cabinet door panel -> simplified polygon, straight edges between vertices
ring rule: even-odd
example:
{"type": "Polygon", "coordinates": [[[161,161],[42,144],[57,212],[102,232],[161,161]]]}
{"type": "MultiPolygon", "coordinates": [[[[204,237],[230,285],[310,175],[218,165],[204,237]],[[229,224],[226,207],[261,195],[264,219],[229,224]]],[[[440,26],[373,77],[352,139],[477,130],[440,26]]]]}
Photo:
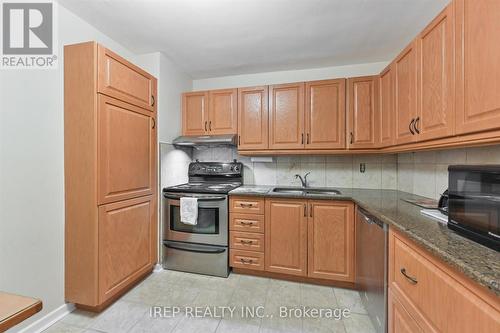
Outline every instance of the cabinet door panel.
{"type": "Polygon", "coordinates": [[[99,298],[100,304],[115,295],[137,278],[152,267],[151,227],[154,215],[153,200],[151,196],[144,197],[106,205],[99,207],[99,298]]]}
{"type": "Polygon", "coordinates": [[[270,134],[269,149],[297,149],[304,148],[305,141],[304,124],[304,91],[305,87],[304,83],[297,83],[295,84],[287,84],[271,86],[269,91],[270,99],[270,134]]]}
{"type": "Polygon", "coordinates": [[[326,201],[310,201],[309,207],[308,230],[308,277],[321,278],[342,281],[354,282],[354,207],[352,203],[333,203],[326,201]]]}
{"type": "Polygon", "coordinates": [[[183,124],[182,133],[187,136],[192,136],[208,134],[208,92],[195,92],[191,93],[184,93],[182,96],[182,120],[183,124]]]}
{"type": "Polygon", "coordinates": [[[412,142],[417,138],[412,132],[411,123],[416,119],[416,75],[417,71],[416,64],[416,51],[413,41],[398,57],[394,63],[395,95],[396,132],[396,143],[399,144],[412,142]]]}
{"type": "Polygon", "coordinates": [[[454,102],[454,52],[453,47],[454,43],[453,36],[454,23],[453,12],[454,5],[450,5],[423,31],[417,39],[418,61],[418,89],[417,93],[418,99],[418,116],[416,124],[419,131],[418,141],[440,138],[453,135],[455,127],[454,120],[455,113],[454,102]]]}
{"type": "Polygon", "coordinates": [[[345,148],[345,79],[338,79],[336,80],[330,80],[307,82],[306,87],[306,149],[341,149],[345,148]]]}
{"type": "Polygon", "coordinates": [[[380,119],[379,124],[380,146],[383,147],[387,147],[393,145],[395,131],[394,126],[395,122],[394,105],[394,88],[393,71],[391,66],[389,66],[380,74],[379,83],[379,109],[380,119]]]}
{"type": "Polygon", "coordinates": [[[154,120],[151,116],[150,112],[105,96],[99,95],[98,124],[98,198],[99,204],[107,203],[151,194],[154,192],[155,172],[155,160],[156,152],[154,120]]]}
{"type": "Polygon", "coordinates": [[[388,333],[415,333],[424,332],[419,326],[417,322],[410,316],[406,310],[402,305],[394,294],[389,290],[388,297],[388,333]]]}
{"type": "Polygon", "coordinates": [[[262,87],[242,88],[238,89],[238,149],[244,150],[257,149],[268,149],[268,86],[260,86],[262,87]]]}
{"type": "Polygon", "coordinates": [[[353,149],[360,148],[373,148],[377,145],[378,128],[377,124],[378,120],[378,106],[377,104],[378,84],[376,75],[367,77],[348,78],[348,110],[349,132],[349,148],[353,149]]]}
{"type": "Polygon", "coordinates": [[[208,119],[209,123],[208,127],[210,135],[237,134],[237,89],[225,89],[221,90],[209,91],[209,115],[208,119]]]}
{"type": "Polygon", "coordinates": [[[306,200],[294,200],[266,199],[265,244],[265,267],[266,271],[280,273],[302,276],[306,276],[307,272],[307,219],[305,215],[306,200]]]}
{"type": "Polygon", "coordinates": [[[102,93],[141,107],[153,111],[155,110],[156,96],[156,79],[138,67],[132,64],[103,46],[99,45],[98,48],[98,91],[102,93]]]}
{"type": "Polygon", "coordinates": [[[454,2],[456,6],[456,28],[455,32],[456,38],[456,87],[457,105],[456,122],[457,134],[468,133],[500,128],[500,74],[500,45],[499,41],[500,31],[500,2],[493,0],[478,1],[458,0],[454,2]]]}

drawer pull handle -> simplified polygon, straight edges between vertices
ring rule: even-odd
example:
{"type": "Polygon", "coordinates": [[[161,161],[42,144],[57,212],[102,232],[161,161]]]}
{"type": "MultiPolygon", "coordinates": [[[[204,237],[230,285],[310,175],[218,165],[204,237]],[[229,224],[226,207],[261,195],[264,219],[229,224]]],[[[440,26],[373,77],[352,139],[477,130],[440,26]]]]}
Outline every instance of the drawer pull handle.
{"type": "Polygon", "coordinates": [[[253,262],[253,260],[251,259],[246,259],[242,258],[240,259],[241,263],[246,264],[252,264],[253,262]]]}
{"type": "Polygon", "coordinates": [[[240,224],[250,226],[254,224],[252,221],[240,221],[240,224]]]}
{"type": "Polygon", "coordinates": [[[253,204],[249,203],[250,204],[240,203],[240,206],[243,208],[249,208],[253,207],[253,204]]]}
{"type": "Polygon", "coordinates": [[[253,244],[253,241],[251,240],[241,240],[239,241],[243,244],[247,244],[249,245],[253,244]]]}
{"type": "Polygon", "coordinates": [[[418,283],[417,279],[408,275],[405,268],[402,268],[400,271],[403,276],[411,283],[415,285],[416,284],[418,283]]]}

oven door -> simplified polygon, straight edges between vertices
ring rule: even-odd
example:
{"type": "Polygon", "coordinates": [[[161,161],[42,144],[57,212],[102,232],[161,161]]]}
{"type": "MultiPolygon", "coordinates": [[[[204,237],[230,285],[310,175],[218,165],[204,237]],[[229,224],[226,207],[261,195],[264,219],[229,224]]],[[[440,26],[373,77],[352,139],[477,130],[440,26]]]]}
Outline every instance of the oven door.
{"type": "Polygon", "coordinates": [[[166,219],[164,227],[164,240],[196,243],[213,245],[228,246],[228,202],[227,195],[211,194],[171,193],[164,193],[167,207],[165,214],[166,219]],[[182,223],[180,219],[180,197],[194,197],[198,199],[198,220],[196,225],[190,225],[182,223]]]}

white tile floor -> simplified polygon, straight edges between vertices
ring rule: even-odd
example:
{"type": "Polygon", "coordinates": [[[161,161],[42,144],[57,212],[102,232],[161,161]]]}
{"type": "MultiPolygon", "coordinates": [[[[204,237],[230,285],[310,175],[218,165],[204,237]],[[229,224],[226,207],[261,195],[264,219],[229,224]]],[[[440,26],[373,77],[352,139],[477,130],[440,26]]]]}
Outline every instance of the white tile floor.
{"type": "Polygon", "coordinates": [[[224,333],[231,332],[246,333],[263,332],[322,332],[373,333],[374,329],[361,303],[360,297],[356,291],[235,274],[226,279],[171,271],[162,271],[151,275],[110,307],[101,313],[97,314],[77,310],[63,318],[45,331],[46,333],[101,332],[111,333],[134,332],[154,333],[183,332],[224,333]],[[221,306],[236,307],[233,317],[228,314],[222,318],[213,318],[209,317],[195,318],[182,313],[170,318],[151,318],[151,306],[171,307],[177,306],[183,309],[187,307],[221,306]],[[346,308],[350,310],[349,317],[338,320],[331,318],[314,319],[310,318],[280,318],[279,306],[322,308],[346,308]],[[241,315],[240,310],[242,306],[264,306],[264,318],[250,318],[241,315]]]}

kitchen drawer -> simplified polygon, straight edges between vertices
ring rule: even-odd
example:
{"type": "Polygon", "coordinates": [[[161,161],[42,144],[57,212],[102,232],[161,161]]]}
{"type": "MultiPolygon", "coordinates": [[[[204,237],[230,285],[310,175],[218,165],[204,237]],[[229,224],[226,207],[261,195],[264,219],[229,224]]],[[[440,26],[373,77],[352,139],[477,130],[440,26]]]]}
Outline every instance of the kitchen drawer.
{"type": "Polygon", "coordinates": [[[230,212],[244,213],[259,214],[264,214],[264,198],[250,197],[230,197],[230,212]]]}
{"type": "Polygon", "coordinates": [[[230,230],[232,231],[255,232],[260,233],[264,233],[264,215],[248,214],[230,213],[230,230]]]}
{"type": "Polygon", "coordinates": [[[253,251],[264,252],[264,235],[259,233],[246,232],[230,231],[230,249],[236,249],[253,251]]]}
{"type": "Polygon", "coordinates": [[[424,332],[415,320],[407,311],[396,296],[389,289],[388,294],[388,333],[417,333],[424,332]]]}
{"type": "Polygon", "coordinates": [[[260,252],[249,251],[230,249],[230,267],[249,269],[254,270],[264,271],[264,253],[260,252]]]}
{"type": "Polygon", "coordinates": [[[486,301],[490,298],[482,298],[483,294],[479,292],[473,282],[461,276],[435,259],[429,254],[414,245],[403,237],[392,232],[390,242],[389,282],[391,291],[395,294],[410,314],[425,331],[454,332],[492,332],[500,328],[500,313],[498,303],[493,303],[486,301]]]}

